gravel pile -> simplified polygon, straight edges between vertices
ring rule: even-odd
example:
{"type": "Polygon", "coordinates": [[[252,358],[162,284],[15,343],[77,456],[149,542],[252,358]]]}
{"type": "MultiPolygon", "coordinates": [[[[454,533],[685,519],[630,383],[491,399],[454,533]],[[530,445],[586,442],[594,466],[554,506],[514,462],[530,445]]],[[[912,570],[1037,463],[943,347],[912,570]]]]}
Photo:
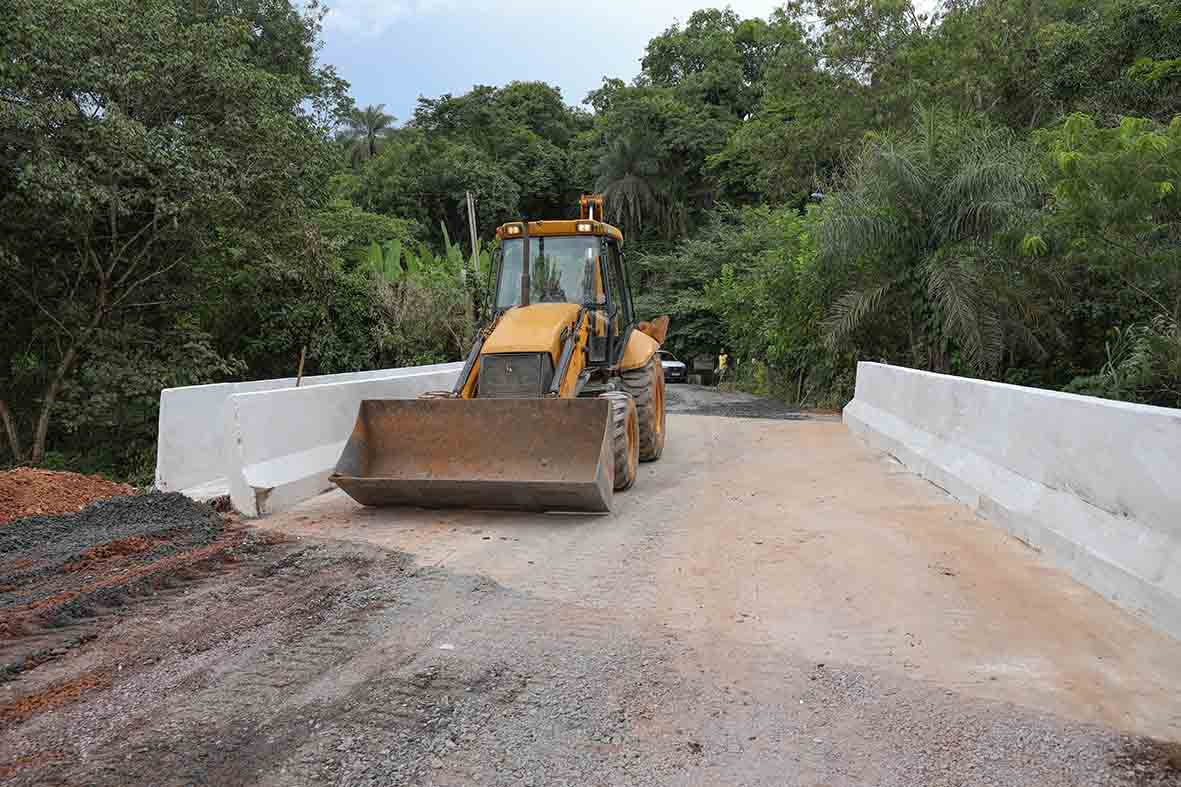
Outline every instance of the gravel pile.
{"type": "Polygon", "coordinates": [[[7,581],[0,595],[0,608],[29,603],[77,583],[80,578],[94,578],[90,568],[100,570],[103,563],[117,562],[123,570],[130,564],[151,562],[182,551],[209,544],[224,531],[224,521],[210,506],[195,502],[178,493],[155,493],[147,495],[118,497],[98,502],[76,514],[29,517],[14,521],[0,529],[0,564],[6,568],[7,581]]]}
{"type": "Polygon", "coordinates": [[[176,493],[117,497],[100,501],[75,514],[22,518],[0,528],[0,682],[58,656],[104,631],[103,617],[132,600],[184,582],[192,570],[218,563],[240,537],[241,531],[227,532],[223,519],[209,507],[176,493]]]}

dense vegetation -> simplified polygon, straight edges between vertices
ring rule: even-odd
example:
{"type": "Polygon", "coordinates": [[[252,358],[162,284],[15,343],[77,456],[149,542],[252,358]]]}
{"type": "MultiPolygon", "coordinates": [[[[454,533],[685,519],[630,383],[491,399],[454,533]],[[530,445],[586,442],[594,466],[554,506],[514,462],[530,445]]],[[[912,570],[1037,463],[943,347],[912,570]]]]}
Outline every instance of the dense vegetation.
{"type": "Polygon", "coordinates": [[[479,318],[492,227],[511,218],[571,215],[581,191],[600,190],[626,234],[641,316],[672,315],[671,348],[684,355],[728,352],[740,383],[807,405],[839,405],[849,396],[858,357],[1169,406],[1181,404],[1181,3],[1169,0],[951,0],[929,17],[907,0],[791,0],[767,19],[742,19],[728,10],[700,11],[650,41],[639,74],[629,82],[609,77],[575,109],[549,84],[517,83],[424,100],[401,126],[379,106],[357,108],[332,67],[316,62],[320,7],[279,0],[11,0],[0,33],[0,274],[5,341],[0,346],[0,446],[12,461],[66,464],[141,478],[151,474],[156,404],[161,387],[229,379],[295,375],[324,373],[458,358],[479,318]],[[464,195],[475,194],[481,255],[471,256],[464,195]]]}

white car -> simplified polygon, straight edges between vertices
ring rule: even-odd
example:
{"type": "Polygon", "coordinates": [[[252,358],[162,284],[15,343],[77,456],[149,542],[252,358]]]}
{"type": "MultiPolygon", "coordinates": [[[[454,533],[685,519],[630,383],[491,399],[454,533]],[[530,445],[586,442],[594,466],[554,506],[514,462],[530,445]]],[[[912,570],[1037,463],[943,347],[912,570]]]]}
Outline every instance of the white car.
{"type": "Polygon", "coordinates": [[[658,350],[665,379],[667,383],[679,382],[683,383],[687,381],[687,369],[686,364],[680,361],[670,352],[666,350],[658,350]]]}

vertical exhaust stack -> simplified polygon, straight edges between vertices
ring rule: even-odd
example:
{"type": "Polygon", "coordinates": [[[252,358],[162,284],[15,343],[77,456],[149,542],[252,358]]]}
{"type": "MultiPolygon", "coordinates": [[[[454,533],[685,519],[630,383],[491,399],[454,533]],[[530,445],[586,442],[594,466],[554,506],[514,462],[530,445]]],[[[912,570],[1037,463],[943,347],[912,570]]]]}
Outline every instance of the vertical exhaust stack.
{"type": "Polygon", "coordinates": [[[605,212],[605,204],[604,197],[599,194],[583,194],[580,198],[580,219],[591,221],[606,221],[605,212]]]}
{"type": "Polygon", "coordinates": [[[367,400],[361,403],[356,423],[331,479],[356,501],[365,505],[404,505],[432,508],[504,509],[609,513],[613,494],[614,466],[608,402],[601,399],[483,399],[367,400]]]}

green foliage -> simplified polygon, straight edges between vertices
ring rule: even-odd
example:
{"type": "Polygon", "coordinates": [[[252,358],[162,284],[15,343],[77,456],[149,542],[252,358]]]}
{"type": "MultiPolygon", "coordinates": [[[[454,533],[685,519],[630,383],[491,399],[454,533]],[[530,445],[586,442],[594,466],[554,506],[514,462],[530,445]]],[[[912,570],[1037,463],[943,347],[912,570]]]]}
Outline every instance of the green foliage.
{"type": "Polygon", "coordinates": [[[505,220],[574,217],[580,192],[605,192],[609,219],[624,229],[639,317],[672,316],[668,346],[683,357],[727,352],[741,383],[805,404],[839,405],[851,392],[855,360],[869,358],[1164,405],[1181,406],[1181,9],[1162,0],[949,0],[927,15],[911,0],[790,0],[765,19],[744,19],[730,9],[700,9],[651,40],[634,80],[606,77],[577,110],[545,82],[520,82],[420,100],[412,119],[397,129],[382,105],[356,108],[334,69],[316,62],[322,11],[316,3],[270,0],[191,4],[165,0],[11,0],[0,28],[0,277],[9,298],[0,299],[0,433],[10,456],[141,475],[150,472],[155,403],[160,386],[295,374],[302,353],[307,374],[458,359],[487,303],[493,230],[505,220]],[[475,254],[466,210],[469,192],[477,205],[475,254]]]}
{"type": "MultiPolygon", "coordinates": [[[[365,264],[384,281],[396,281],[403,276],[403,260],[401,244],[400,240],[394,239],[383,243],[373,242],[366,253],[365,264]]],[[[406,260],[407,270],[414,273],[417,266],[417,259],[411,255],[407,255],[406,260]]]]}
{"type": "MultiPolygon", "coordinates": [[[[441,223],[450,237],[470,242],[466,209],[466,192],[472,192],[477,203],[478,235],[487,238],[498,224],[526,215],[551,217],[569,215],[583,185],[573,182],[570,147],[575,136],[590,123],[586,115],[565,105],[558,90],[538,82],[514,82],[502,88],[478,86],[465,95],[422,99],[408,126],[385,137],[379,154],[363,168],[350,196],[368,210],[415,220],[433,233],[441,223]]],[[[444,238],[432,235],[431,242],[441,244],[444,238]]]]}
{"type": "Polygon", "coordinates": [[[1115,0],[1087,5],[1045,25],[1039,32],[1037,43],[1042,56],[1036,67],[1040,92],[1058,112],[1083,111],[1103,118],[1105,124],[1115,122],[1123,115],[1140,114],[1164,123],[1181,111],[1181,74],[1177,66],[1181,53],[1181,11],[1175,3],[1163,3],[1156,0],[1115,0]]]}
{"type": "Polygon", "coordinates": [[[379,147],[379,140],[389,136],[393,129],[394,117],[384,112],[384,104],[366,106],[364,109],[353,109],[345,120],[344,139],[351,141],[350,152],[352,161],[356,164],[369,160],[377,155],[379,147]]]}
{"type": "Polygon", "coordinates": [[[1113,329],[1111,339],[1105,343],[1106,361],[1097,374],[1076,378],[1064,389],[1071,392],[1132,401],[1162,404],[1175,407],[1181,406],[1181,326],[1164,315],[1157,315],[1149,324],[1113,329]]]}
{"type": "Polygon", "coordinates": [[[801,405],[830,406],[843,404],[842,398],[851,394],[852,377],[848,372],[853,357],[831,351],[820,332],[821,318],[839,283],[823,275],[815,239],[820,214],[814,210],[804,217],[794,210],[749,208],[738,214],[742,233],[754,232],[765,241],[723,265],[720,275],[705,286],[706,299],[721,318],[724,327],[725,349],[737,363],[739,378],[765,392],[801,405]]]}
{"type": "Polygon", "coordinates": [[[464,283],[464,260],[455,247],[454,252],[440,256],[422,248],[417,255],[407,255],[407,273],[394,281],[379,281],[376,319],[377,333],[374,346],[377,356],[373,363],[386,367],[435,363],[455,360],[465,355],[475,334],[472,317],[474,293],[464,283]]]}
{"type": "Polygon", "coordinates": [[[851,166],[846,181],[830,201],[817,237],[828,268],[853,268],[857,284],[834,304],[826,319],[826,336],[833,345],[850,344],[892,359],[941,371],[996,372],[1006,351],[1030,337],[1021,302],[1028,273],[995,240],[1038,208],[1040,193],[1031,150],[1008,131],[939,110],[921,110],[913,127],[901,136],[885,135],[868,141],[851,166]]]}
{"type": "Polygon", "coordinates": [[[1046,152],[1046,171],[1051,180],[1054,209],[1047,222],[1060,238],[1069,241],[1068,254],[1083,254],[1092,260],[1105,260],[1116,266],[1120,261],[1135,262],[1135,267],[1161,277],[1176,267],[1175,249],[1167,243],[1181,216],[1181,115],[1166,128],[1146,118],[1124,117],[1117,127],[1101,127],[1092,116],[1073,114],[1059,127],[1039,132],[1035,137],[1046,152]]]}
{"type": "Polygon", "coordinates": [[[1124,118],[1117,127],[1102,127],[1091,116],[1074,114],[1060,126],[1034,135],[1045,152],[1045,169],[1052,188],[1050,204],[1042,221],[1042,232],[1075,281],[1093,282],[1098,278],[1105,288],[1096,294],[1088,287],[1072,287],[1079,300],[1071,305],[1100,316],[1111,338],[1104,343],[1105,358],[1088,358],[1072,386],[1077,390],[1171,406],[1181,405],[1177,358],[1181,350],[1176,327],[1181,315],[1181,187],[1181,116],[1166,127],[1145,118],[1124,118]],[[1097,374],[1086,370],[1087,364],[1103,365],[1097,374]]]}
{"type": "Polygon", "coordinates": [[[36,359],[36,370],[15,379],[5,377],[0,402],[9,401],[9,450],[37,463],[44,455],[61,398],[75,371],[96,360],[93,349],[102,332],[116,326],[144,326],[165,337],[176,316],[201,307],[199,283],[211,276],[234,276],[252,259],[286,256],[302,248],[307,210],[320,196],[334,162],[327,137],[314,112],[338,116],[346,103],[332,70],[317,67],[311,54],[320,16],[314,4],[301,13],[287,4],[243,3],[234,10],[185,8],[169,0],[68,0],[58,3],[18,0],[7,5],[0,35],[0,195],[0,279],[21,305],[4,312],[9,332],[0,369],[23,368],[14,359],[36,359]]]}

